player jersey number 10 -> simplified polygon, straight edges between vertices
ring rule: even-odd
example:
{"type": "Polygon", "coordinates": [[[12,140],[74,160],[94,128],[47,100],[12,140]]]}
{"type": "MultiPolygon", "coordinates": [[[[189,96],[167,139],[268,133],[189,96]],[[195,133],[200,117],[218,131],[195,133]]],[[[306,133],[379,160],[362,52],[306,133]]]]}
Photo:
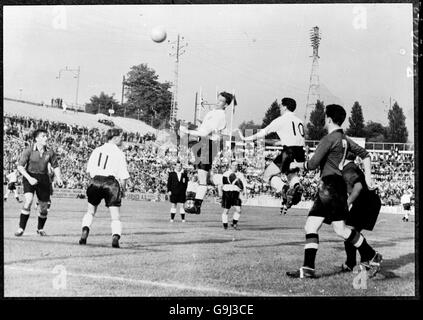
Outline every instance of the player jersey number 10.
{"type": "MultiPolygon", "coordinates": [[[[304,125],[300,122],[298,122],[297,126],[299,134],[303,137],[304,137],[304,125]]],[[[294,121],[292,121],[292,127],[294,135],[294,136],[298,135],[296,134],[297,130],[296,132],[296,127],[294,121]]]]}

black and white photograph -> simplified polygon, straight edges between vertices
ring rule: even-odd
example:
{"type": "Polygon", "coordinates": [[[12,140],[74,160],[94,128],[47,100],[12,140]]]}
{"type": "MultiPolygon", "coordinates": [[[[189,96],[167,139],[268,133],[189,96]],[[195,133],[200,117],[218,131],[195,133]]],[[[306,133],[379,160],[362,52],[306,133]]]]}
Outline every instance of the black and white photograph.
{"type": "MultiPolygon", "coordinates": [[[[416,254],[418,235],[418,155],[415,137],[417,130],[417,97],[418,21],[420,6],[417,2],[377,3],[301,3],[183,4],[3,5],[3,13],[3,298],[221,298],[369,298],[418,298],[418,258],[416,254]]],[[[177,300],[165,313],[171,316],[254,316],[254,304],[222,304],[192,307],[177,300]]]]}

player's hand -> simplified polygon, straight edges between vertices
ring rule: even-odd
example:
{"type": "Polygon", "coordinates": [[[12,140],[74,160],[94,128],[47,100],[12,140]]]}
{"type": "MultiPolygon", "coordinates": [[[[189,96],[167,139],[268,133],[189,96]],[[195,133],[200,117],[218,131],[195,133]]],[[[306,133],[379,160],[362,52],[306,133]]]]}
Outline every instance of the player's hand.
{"type": "Polygon", "coordinates": [[[32,177],[28,178],[30,179],[27,179],[30,184],[32,185],[36,185],[38,182],[38,180],[32,177]]]}
{"type": "Polygon", "coordinates": [[[171,196],[172,194],[172,192],[170,190],[168,193],[168,196],[171,196]]]}
{"type": "Polygon", "coordinates": [[[297,168],[299,168],[298,161],[297,163],[294,159],[294,161],[290,163],[290,169],[293,170],[297,168]]]}

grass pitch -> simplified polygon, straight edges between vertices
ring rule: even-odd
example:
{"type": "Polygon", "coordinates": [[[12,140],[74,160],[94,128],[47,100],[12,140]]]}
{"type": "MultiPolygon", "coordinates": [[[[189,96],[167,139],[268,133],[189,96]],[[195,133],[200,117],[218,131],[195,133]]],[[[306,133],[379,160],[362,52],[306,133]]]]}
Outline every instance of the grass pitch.
{"type": "MultiPolygon", "coordinates": [[[[345,259],[343,241],[337,237],[330,226],[324,225],[320,231],[320,243],[316,261],[316,272],[322,276],[318,279],[289,279],[285,272],[302,266],[303,259],[304,235],[303,227],[307,214],[306,210],[293,209],[285,216],[279,215],[278,208],[244,207],[239,224],[240,230],[223,230],[221,223],[221,208],[216,204],[204,203],[201,215],[186,215],[187,223],[182,223],[178,213],[174,223],[170,223],[169,203],[140,202],[124,200],[121,215],[123,230],[120,249],[111,248],[110,215],[102,202],[96,215],[86,246],[80,246],[78,242],[81,231],[81,221],[86,209],[86,200],[54,198],[46,226],[47,237],[39,237],[36,233],[37,216],[33,208],[24,237],[18,238],[13,235],[17,228],[21,206],[11,197],[4,205],[4,297],[112,297],[121,296],[144,297],[170,297],[239,296],[258,297],[308,296],[415,296],[415,250],[414,215],[408,223],[401,222],[401,215],[381,214],[373,232],[363,232],[369,241],[384,257],[382,270],[377,276],[364,282],[357,289],[357,274],[340,272],[340,266],[345,259]]],[[[232,211],[229,216],[231,222],[232,211]]]]}

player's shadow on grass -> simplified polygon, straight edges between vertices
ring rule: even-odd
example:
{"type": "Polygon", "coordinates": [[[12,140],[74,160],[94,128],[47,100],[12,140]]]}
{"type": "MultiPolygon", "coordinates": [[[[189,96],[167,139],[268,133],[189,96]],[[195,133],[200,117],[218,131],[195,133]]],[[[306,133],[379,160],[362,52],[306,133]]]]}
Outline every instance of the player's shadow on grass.
{"type": "Polygon", "coordinates": [[[400,268],[406,265],[411,263],[415,263],[415,253],[407,253],[409,254],[402,255],[394,259],[383,260],[382,263],[382,268],[380,272],[379,273],[386,279],[398,278],[401,277],[397,275],[391,270],[395,270],[400,268]]]}
{"type": "MultiPolygon", "coordinates": [[[[415,253],[408,253],[410,254],[402,255],[395,259],[383,260],[381,265],[381,269],[374,279],[375,280],[382,280],[387,279],[402,278],[398,275],[392,271],[400,268],[401,267],[411,263],[415,263],[415,253]]],[[[326,272],[320,274],[320,277],[330,277],[336,275],[347,274],[342,271],[340,267],[334,270],[326,272]]],[[[346,273],[349,274],[351,273],[346,273]]]]}
{"type": "MultiPolygon", "coordinates": [[[[385,240],[367,241],[377,250],[379,249],[377,248],[393,247],[397,245],[400,241],[413,240],[414,240],[414,237],[404,237],[400,238],[395,238],[391,240],[385,240]]],[[[345,248],[342,244],[341,246],[337,246],[333,248],[337,250],[340,251],[345,251],[345,248]]],[[[341,241],[334,241],[332,242],[337,242],[339,243],[341,241]]]]}

